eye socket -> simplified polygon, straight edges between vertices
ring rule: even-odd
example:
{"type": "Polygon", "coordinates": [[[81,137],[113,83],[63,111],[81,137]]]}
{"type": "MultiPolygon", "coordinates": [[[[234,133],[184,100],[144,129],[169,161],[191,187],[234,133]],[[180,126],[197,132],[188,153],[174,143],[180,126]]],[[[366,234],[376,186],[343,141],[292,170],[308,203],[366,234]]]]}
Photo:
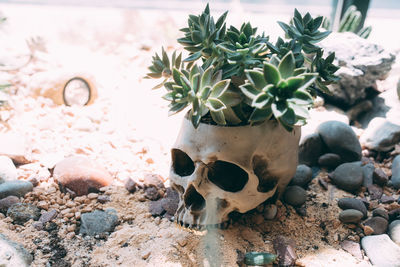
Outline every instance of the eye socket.
{"type": "Polygon", "coordinates": [[[177,175],[182,176],[186,176],[190,175],[194,172],[195,168],[194,163],[188,155],[184,152],[178,149],[172,149],[171,152],[172,162],[172,166],[173,170],[177,175]]]}
{"type": "Polygon", "coordinates": [[[208,165],[209,169],[208,174],[208,179],[213,183],[225,191],[232,192],[237,192],[243,189],[246,184],[247,184],[248,180],[248,176],[247,172],[240,167],[232,163],[227,162],[218,160],[209,164],[208,165]]]}
{"type": "Polygon", "coordinates": [[[278,179],[278,178],[270,174],[268,170],[268,162],[261,156],[255,155],[252,161],[254,174],[256,175],[259,181],[259,184],[256,191],[265,193],[270,191],[274,189],[277,183],[278,179]]]}

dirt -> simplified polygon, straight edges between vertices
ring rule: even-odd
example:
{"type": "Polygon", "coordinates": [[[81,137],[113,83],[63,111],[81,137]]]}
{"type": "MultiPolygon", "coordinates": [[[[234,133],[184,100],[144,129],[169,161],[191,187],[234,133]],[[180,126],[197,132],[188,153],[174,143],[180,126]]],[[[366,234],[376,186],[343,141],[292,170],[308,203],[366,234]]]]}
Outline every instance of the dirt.
{"type": "MultiPolygon", "coordinates": [[[[143,189],[131,194],[122,185],[128,177],[139,183],[145,173],[160,174],[165,180],[168,187],[169,148],[177,135],[183,114],[167,118],[167,104],[160,98],[162,92],[150,90],[155,84],[143,79],[152,56],[163,44],[170,51],[175,45],[175,40],[184,21],[183,13],[146,10],[136,10],[64,7],[47,7],[1,4],[2,12],[10,18],[3,37],[13,39],[6,48],[10,55],[24,55],[28,52],[23,40],[36,34],[44,37],[48,53],[38,52],[34,60],[22,68],[12,72],[2,73],[1,77],[11,79],[14,85],[10,89],[11,97],[7,106],[0,110],[0,132],[12,131],[24,137],[30,145],[32,163],[18,166],[19,179],[37,179],[39,185],[22,200],[42,207],[42,212],[53,209],[60,212],[54,222],[46,224],[44,230],[34,229],[32,220],[21,226],[15,225],[6,217],[0,217],[0,233],[25,246],[34,256],[33,266],[236,266],[238,257],[242,253],[253,251],[263,251],[275,253],[272,242],[278,235],[293,239],[298,259],[295,263],[302,266],[356,266],[368,263],[356,259],[340,248],[340,242],[346,239],[359,241],[362,231],[359,225],[342,225],[338,219],[337,198],[354,196],[329,184],[327,190],[318,183],[318,179],[327,179],[327,173],[323,172],[314,178],[307,191],[307,202],[302,210],[278,202],[278,217],[268,222],[257,209],[244,215],[236,215],[227,231],[218,229],[201,232],[181,228],[167,218],[152,217],[148,209],[150,201],[145,199],[143,189]],[[114,183],[109,187],[103,188],[99,194],[109,195],[111,200],[103,204],[87,197],[72,199],[71,194],[61,192],[51,176],[51,170],[57,162],[65,156],[81,154],[99,162],[114,176],[114,183]],[[99,96],[92,105],[85,107],[68,107],[54,104],[50,99],[39,96],[33,90],[39,83],[35,76],[39,72],[44,73],[50,83],[56,84],[54,70],[67,74],[71,69],[75,71],[89,70],[97,80],[99,96]],[[80,215],[85,212],[113,207],[119,215],[119,224],[110,236],[84,237],[79,235],[80,215]],[[26,26],[27,19],[33,23],[26,26]],[[99,16],[107,19],[98,21],[99,16]],[[69,201],[76,203],[69,207],[69,201]]],[[[390,159],[379,165],[389,175],[390,159]]],[[[19,64],[10,56],[9,63],[15,65],[19,64]]]]}

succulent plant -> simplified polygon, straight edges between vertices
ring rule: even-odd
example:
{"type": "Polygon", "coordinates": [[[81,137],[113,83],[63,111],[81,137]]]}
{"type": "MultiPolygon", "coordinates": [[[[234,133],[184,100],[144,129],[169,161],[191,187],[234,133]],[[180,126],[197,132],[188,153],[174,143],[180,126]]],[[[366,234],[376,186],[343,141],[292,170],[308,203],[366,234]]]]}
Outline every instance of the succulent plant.
{"type": "Polygon", "coordinates": [[[220,125],[254,124],[275,118],[286,130],[291,131],[295,125],[304,125],[308,116],[308,109],[313,105],[313,97],[318,89],[329,94],[327,85],[339,79],[334,74],[338,68],[333,63],[335,56],[333,52],[324,59],[323,50],[315,44],[329,35],[330,31],[320,31],[323,17],[312,18],[308,12],[304,17],[295,9],[293,20],[288,24],[279,21],[287,39],[280,38],[273,44],[265,34],[257,34],[257,28],[253,28],[249,22],[243,23],[239,29],[232,26],[227,28],[225,22],[227,11],[215,23],[208,5],[199,16],[189,15],[188,26],[180,30],[185,34],[178,41],[190,55],[183,60],[174,52],[170,61],[166,52],[162,48],[161,57],[155,54],[146,78],[161,78],[165,79],[157,87],[164,86],[167,91],[163,98],[169,101],[170,115],[191,107],[188,114],[195,129],[203,121],[220,125]]]}
{"type": "MultiPolygon", "coordinates": [[[[343,15],[339,23],[339,27],[338,32],[352,32],[356,34],[365,39],[367,39],[372,31],[372,27],[370,26],[359,29],[362,18],[361,12],[353,5],[350,5],[343,15]]],[[[329,29],[331,25],[330,21],[328,18],[324,17],[322,28],[329,29]]]]}
{"type": "Polygon", "coordinates": [[[295,59],[292,52],[289,52],[280,60],[274,55],[269,62],[263,62],[263,69],[246,70],[247,82],[239,88],[247,98],[247,103],[254,109],[249,119],[251,123],[262,121],[269,119],[273,116],[290,132],[294,125],[304,125],[305,121],[308,117],[308,112],[307,108],[313,103],[313,98],[306,89],[314,82],[319,73],[307,73],[305,68],[296,68],[295,63],[295,59]]]}

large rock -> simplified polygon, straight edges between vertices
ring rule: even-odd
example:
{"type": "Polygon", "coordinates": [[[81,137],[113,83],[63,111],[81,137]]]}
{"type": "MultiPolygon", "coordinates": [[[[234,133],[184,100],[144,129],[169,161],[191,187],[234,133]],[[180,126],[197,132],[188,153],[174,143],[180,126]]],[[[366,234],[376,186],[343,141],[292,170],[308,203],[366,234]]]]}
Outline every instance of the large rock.
{"type": "Polygon", "coordinates": [[[53,175],[56,180],[63,186],[75,192],[78,196],[82,195],[86,195],[92,191],[96,191],[102,187],[107,186],[111,184],[113,179],[111,175],[100,165],[90,159],[86,157],[80,156],[76,156],[67,158],[56,164],[53,175]]]}
{"type": "Polygon", "coordinates": [[[28,267],[32,263],[33,259],[32,255],[21,245],[8,239],[4,234],[0,234],[0,266],[5,267],[28,267]]]}
{"type": "Polygon", "coordinates": [[[0,133],[0,155],[9,157],[15,162],[19,164],[25,164],[31,162],[31,151],[28,144],[23,136],[15,133],[0,133]]]}
{"type": "Polygon", "coordinates": [[[17,178],[17,172],[16,168],[14,164],[10,158],[6,156],[0,156],[0,184],[6,181],[10,181],[18,179],[17,178]]]}
{"type": "Polygon", "coordinates": [[[320,44],[327,56],[330,52],[335,52],[336,60],[340,68],[336,73],[341,79],[337,84],[329,85],[333,94],[326,98],[342,106],[350,106],[367,97],[367,88],[375,86],[375,81],[385,79],[395,59],[396,56],[386,51],[381,47],[352,33],[333,33],[320,44]]]}
{"type": "Polygon", "coordinates": [[[397,144],[400,140],[400,125],[391,122],[384,118],[377,117],[370,121],[367,128],[363,133],[360,138],[360,142],[367,148],[372,150],[381,151],[388,151],[394,148],[395,144],[397,144]]]}
{"type": "Polygon", "coordinates": [[[334,153],[339,155],[344,162],[348,162],[357,161],[361,159],[361,146],[356,135],[350,126],[342,122],[338,121],[329,121],[323,123],[319,126],[317,130],[322,140],[327,146],[330,151],[334,153]]]}
{"type": "Polygon", "coordinates": [[[363,237],[361,241],[361,245],[370,260],[373,265],[379,266],[383,266],[400,267],[400,246],[396,245],[385,233],[381,235],[367,236],[363,237]]]}
{"type": "Polygon", "coordinates": [[[312,133],[314,134],[310,134],[305,137],[300,141],[299,150],[299,163],[311,166],[317,165],[318,159],[322,153],[323,146],[322,141],[318,133],[312,133]]]}
{"type": "Polygon", "coordinates": [[[8,196],[13,196],[22,197],[33,189],[33,184],[27,181],[17,180],[13,181],[10,181],[0,184],[0,199],[4,198],[8,196]]]}

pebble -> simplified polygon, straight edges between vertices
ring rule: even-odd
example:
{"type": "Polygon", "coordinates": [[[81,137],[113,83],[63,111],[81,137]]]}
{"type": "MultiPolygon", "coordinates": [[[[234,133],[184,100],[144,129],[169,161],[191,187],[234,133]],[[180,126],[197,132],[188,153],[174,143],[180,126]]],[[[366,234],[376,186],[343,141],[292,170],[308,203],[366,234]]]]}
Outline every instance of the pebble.
{"type": "Polygon", "coordinates": [[[41,209],[48,210],[49,206],[49,205],[48,201],[40,201],[37,203],[37,207],[41,209]]]}
{"type": "Polygon", "coordinates": [[[133,179],[129,178],[128,178],[125,183],[124,185],[126,190],[131,193],[132,193],[136,192],[137,188],[137,184],[133,179]]]}
{"type": "Polygon", "coordinates": [[[364,233],[366,236],[371,235],[375,232],[374,231],[370,226],[364,226],[364,233]]]}
{"type": "Polygon", "coordinates": [[[388,233],[393,242],[400,246],[400,220],[395,220],[389,224],[388,233]]]}
{"type": "Polygon", "coordinates": [[[266,220],[272,220],[276,217],[277,213],[277,206],[274,204],[267,204],[264,209],[264,211],[263,215],[266,220]]]}
{"type": "Polygon", "coordinates": [[[286,237],[280,236],[279,236],[273,240],[273,246],[278,256],[278,262],[279,266],[293,266],[296,261],[297,257],[295,250],[295,244],[293,240],[286,237]]]}
{"type": "Polygon", "coordinates": [[[394,209],[389,211],[388,213],[389,217],[389,220],[392,221],[398,218],[399,216],[400,218],[400,208],[396,209],[394,209]]]}
{"type": "Polygon", "coordinates": [[[338,200],[338,205],[341,209],[345,210],[350,209],[354,209],[359,211],[363,214],[363,218],[366,218],[367,216],[367,209],[363,202],[361,200],[353,198],[342,198],[338,200]]]}
{"type": "Polygon", "coordinates": [[[157,188],[153,187],[149,187],[145,189],[145,197],[150,200],[154,201],[159,199],[160,197],[160,195],[157,188]]]}
{"type": "Polygon", "coordinates": [[[161,201],[162,208],[165,210],[168,215],[174,216],[176,211],[178,207],[179,201],[179,195],[176,191],[169,187],[166,191],[166,195],[161,201]]]}
{"type": "Polygon", "coordinates": [[[149,209],[150,214],[153,216],[160,216],[164,214],[166,212],[162,204],[162,200],[157,200],[159,201],[154,201],[150,202],[149,209]]]}
{"type": "Polygon", "coordinates": [[[22,245],[10,240],[4,235],[0,233],[0,265],[6,267],[26,267],[30,266],[33,260],[33,257],[22,245]]]}
{"type": "Polygon", "coordinates": [[[341,245],[342,249],[346,251],[358,259],[363,259],[362,253],[361,251],[360,244],[356,242],[348,240],[344,240],[340,245],[341,245]]]}
{"type": "Polygon", "coordinates": [[[380,187],[374,184],[370,184],[372,185],[368,185],[367,189],[371,200],[375,200],[380,199],[383,193],[383,189],[380,187]]]}
{"type": "Polygon", "coordinates": [[[363,216],[363,213],[358,210],[352,209],[348,209],[341,211],[339,214],[339,220],[344,223],[359,223],[363,216]]]}
{"type": "Polygon", "coordinates": [[[13,181],[8,181],[1,184],[0,185],[0,199],[13,195],[13,196],[22,197],[27,193],[33,190],[33,186],[32,183],[25,181],[20,180],[17,180],[13,181]]]}
{"type": "Polygon", "coordinates": [[[379,235],[385,233],[387,229],[388,225],[388,221],[385,219],[381,217],[373,217],[364,222],[364,225],[372,228],[375,235],[379,235]]]}
{"type": "Polygon", "coordinates": [[[299,162],[300,164],[304,164],[309,166],[313,166],[317,164],[319,156],[321,155],[323,146],[322,141],[319,134],[317,133],[307,135],[304,139],[301,140],[299,147],[299,162]]]}
{"type": "Polygon", "coordinates": [[[288,186],[285,191],[283,198],[286,203],[296,207],[299,206],[303,205],[306,201],[307,197],[307,193],[306,192],[302,187],[298,186],[288,186]]]}
{"type": "Polygon", "coordinates": [[[373,173],[373,179],[374,183],[379,184],[377,185],[383,186],[387,183],[389,179],[387,175],[383,171],[382,169],[375,169],[373,173]]]}
{"type": "Polygon", "coordinates": [[[354,162],[350,163],[345,163],[338,166],[334,171],[331,176],[332,182],[336,184],[339,188],[349,192],[353,192],[358,190],[361,186],[363,182],[363,173],[361,165],[361,162],[354,162]]]}
{"type": "Polygon", "coordinates": [[[61,185],[75,192],[77,196],[87,195],[89,193],[98,190],[102,187],[107,186],[111,184],[113,179],[111,175],[102,166],[88,158],[83,156],[73,156],[65,159],[57,163],[54,169],[53,176],[61,185]]]}
{"type": "Polygon", "coordinates": [[[291,185],[295,185],[303,187],[307,186],[308,184],[312,179],[312,169],[306,165],[302,164],[297,166],[296,172],[290,183],[291,185]]]}
{"type": "Polygon", "coordinates": [[[100,234],[109,233],[113,231],[118,221],[117,212],[113,209],[108,209],[105,211],[96,210],[89,213],[85,213],[81,215],[81,221],[80,234],[84,234],[88,235],[93,236],[100,234]]]}
{"type": "Polygon", "coordinates": [[[108,195],[102,195],[98,196],[97,200],[98,202],[103,204],[111,201],[111,197],[108,195]]]}
{"type": "Polygon", "coordinates": [[[143,260],[147,260],[150,256],[151,255],[151,251],[147,251],[149,252],[144,252],[141,257],[142,257],[143,260]]]}
{"type": "Polygon", "coordinates": [[[375,169],[374,164],[372,163],[367,163],[366,165],[362,166],[364,180],[363,178],[363,186],[366,187],[369,185],[373,184],[373,173],[375,169]]]}
{"type": "Polygon", "coordinates": [[[93,200],[93,199],[97,199],[99,195],[96,193],[90,193],[87,195],[88,199],[93,200]]]}
{"type": "Polygon", "coordinates": [[[9,207],[10,207],[16,203],[19,203],[20,201],[20,199],[18,197],[14,196],[9,196],[0,200],[0,212],[2,213],[6,213],[9,207]]]}
{"type": "Polygon", "coordinates": [[[14,164],[10,158],[6,156],[0,156],[0,184],[7,181],[12,181],[17,179],[17,170],[14,164]]]}
{"type": "Polygon", "coordinates": [[[397,155],[394,159],[392,163],[392,175],[391,180],[392,186],[396,189],[400,189],[400,155],[397,155]]]}
{"type": "Polygon", "coordinates": [[[396,201],[396,199],[394,197],[385,195],[384,193],[380,199],[380,202],[383,204],[390,204],[396,201]]]}
{"type": "Polygon", "coordinates": [[[350,126],[342,122],[338,121],[328,121],[323,123],[318,126],[317,130],[322,140],[327,146],[330,152],[334,153],[339,155],[344,162],[348,162],[359,161],[361,158],[361,146],[356,135],[350,126]]]}
{"type": "Polygon", "coordinates": [[[149,187],[164,188],[165,188],[164,184],[164,180],[161,175],[156,174],[152,173],[148,173],[144,174],[142,183],[145,188],[149,187]]]}
{"type": "Polygon", "coordinates": [[[385,220],[389,220],[389,216],[387,211],[383,209],[379,208],[373,210],[372,215],[374,217],[381,217],[385,219],[385,220]]]}
{"type": "Polygon", "coordinates": [[[11,218],[15,224],[23,224],[31,219],[35,221],[37,221],[41,215],[40,210],[35,206],[31,204],[23,203],[16,203],[9,208],[7,212],[7,217],[11,218]]]}
{"type": "Polygon", "coordinates": [[[51,221],[57,217],[58,213],[55,209],[53,209],[47,212],[45,212],[40,216],[39,221],[43,223],[44,224],[51,221]]]}
{"type": "Polygon", "coordinates": [[[378,266],[391,266],[396,267],[400,266],[400,246],[396,245],[386,234],[381,235],[366,236],[361,239],[361,245],[372,264],[378,266]]]}
{"type": "Polygon", "coordinates": [[[333,169],[340,165],[342,161],[340,156],[336,154],[332,153],[327,153],[319,157],[318,162],[319,165],[328,169],[333,169]]]}

